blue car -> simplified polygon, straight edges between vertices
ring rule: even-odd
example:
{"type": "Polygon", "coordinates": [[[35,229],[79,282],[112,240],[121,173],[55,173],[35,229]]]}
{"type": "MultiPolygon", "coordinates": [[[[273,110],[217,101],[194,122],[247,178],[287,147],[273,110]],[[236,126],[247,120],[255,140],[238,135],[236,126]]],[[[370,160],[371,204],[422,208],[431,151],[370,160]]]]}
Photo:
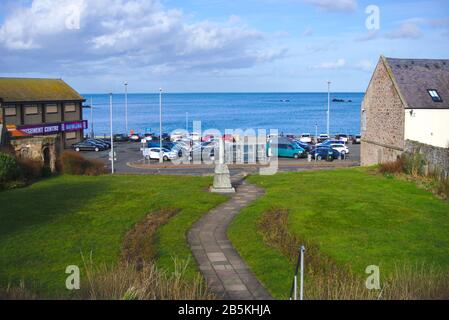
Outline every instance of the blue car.
{"type": "Polygon", "coordinates": [[[344,146],[345,142],[344,141],[336,140],[329,140],[331,139],[327,140],[319,144],[316,145],[319,146],[329,146],[333,144],[343,144],[344,146]]]}
{"type": "Polygon", "coordinates": [[[341,155],[338,151],[327,146],[319,146],[311,151],[312,158],[318,160],[323,160],[332,161],[336,159],[339,159],[341,155]]]}

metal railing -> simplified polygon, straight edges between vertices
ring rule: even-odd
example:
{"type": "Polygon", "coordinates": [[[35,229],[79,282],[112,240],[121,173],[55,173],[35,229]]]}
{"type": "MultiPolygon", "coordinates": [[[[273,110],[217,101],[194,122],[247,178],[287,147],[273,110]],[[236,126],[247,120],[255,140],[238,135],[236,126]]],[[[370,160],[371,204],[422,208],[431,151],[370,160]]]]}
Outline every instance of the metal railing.
{"type": "Polygon", "coordinates": [[[303,244],[300,248],[296,267],[292,286],[290,293],[290,300],[298,300],[298,272],[300,272],[300,289],[299,300],[304,300],[304,259],[305,247],[303,244]]]}

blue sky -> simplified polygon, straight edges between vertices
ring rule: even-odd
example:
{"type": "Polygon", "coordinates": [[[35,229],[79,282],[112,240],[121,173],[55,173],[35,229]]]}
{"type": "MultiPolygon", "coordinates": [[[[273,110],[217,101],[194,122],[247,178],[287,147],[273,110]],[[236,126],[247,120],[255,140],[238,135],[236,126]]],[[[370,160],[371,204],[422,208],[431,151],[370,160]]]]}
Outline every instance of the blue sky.
{"type": "Polygon", "coordinates": [[[156,91],[160,87],[172,92],[306,92],[325,91],[327,79],[331,80],[334,91],[364,91],[380,55],[405,58],[449,58],[449,2],[445,0],[417,1],[307,0],[253,0],[231,1],[209,0],[95,0],[3,0],[0,4],[0,76],[49,77],[63,78],[81,92],[121,92],[124,82],[128,80],[130,90],[134,92],[156,91]],[[380,15],[380,30],[369,31],[364,24],[368,16],[364,10],[370,5],[377,5],[380,15]]]}

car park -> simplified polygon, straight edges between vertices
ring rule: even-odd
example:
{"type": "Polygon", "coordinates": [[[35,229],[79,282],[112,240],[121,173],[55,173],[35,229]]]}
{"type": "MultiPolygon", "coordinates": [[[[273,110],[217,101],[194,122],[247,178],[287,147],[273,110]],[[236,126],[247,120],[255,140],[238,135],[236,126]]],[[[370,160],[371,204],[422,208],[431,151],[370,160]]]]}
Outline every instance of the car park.
{"type": "Polygon", "coordinates": [[[352,140],[352,144],[361,144],[361,135],[355,135],[352,140]]]}
{"type": "MultiPolygon", "coordinates": [[[[161,149],[159,148],[150,148],[146,151],[145,155],[147,159],[158,160],[160,159],[161,153],[161,149]]],[[[179,157],[178,152],[174,150],[170,150],[163,148],[162,149],[162,156],[164,161],[172,160],[177,158],[179,157]]]]}
{"type": "Polygon", "coordinates": [[[321,134],[317,137],[317,141],[315,142],[320,143],[321,143],[325,141],[330,139],[329,135],[327,134],[321,134]]]}
{"type": "Polygon", "coordinates": [[[311,156],[312,154],[312,159],[321,160],[325,160],[332,161],[341,157],[340,152],[327,146],[321,146],[323,147],[318,147],[313,150],[312,149],[311,156]]]}
{"type": "Polygon", "coordinates": [[[124,134],[114,134],[113,137],[113,141],[116,142],[125,142],[129,141],[129,139],[128,135],[124,134]]]}
{"type": "Polygon", "coordinates": [[[101,145],[93,143],[95,142],[85,140],[85,141],[80,142],[73,145],[72,144],[72,149],[77,152],[84,151],[93,151],[97,152],[105,150],[107,148],[101,145]]]}
{"type": "Polygon", "coordinates": [[[339,151],[341,155],[345,155],[349,154],[349,149],[346,145],[342,144],[332,144],[329,146],[333,149],[339,151]]]}
{"type": "Polygon", "coordinates": [[[306,154],[305,150],[298,145],[294,143],[286,143],[280,142],[282,143],[274,144],[269,144],[268,148],[268,156],[272,156],[276,154],[280,157],[293,158],[298,159],[302,157],[306,154]]]}
{"type": "Polygon", "coordinates": [[[307,133],[303,133],[300,137],[299,141],[306,143],[312,143],[312,138],[311,134],[307,133]]]}
{"type": "Polygon", "coordinates": [[[316,145],[317,146],[328,146],[332,144],[343,144],[344,146],[345,142],[344,141],[336,140],[327,140],[323,142],[316,145]]]}
{"type": "Polygon", "coordinates": [[[141,135],[136,133],[132,133],[134,134],[131,134],[129,138],[131,142],[140,142],[142,139],[141,135]]]}
{"type": "Polygon", "coordinates": [[[296,140],[292,140],[292,142],[298,145],[306,151],[306,152],[310,152],[312,149],[313,148],[311,144],[306,143],[296,140]]]}
{"type": "Polygon", "coordinates": [[[86,139],[85,141],[93,144],[98,145],[104,148],[105,149],[109,149],[111,147],[111,143],[104,140],[96,139],[86,139]]]}
{"type": "Polygon", "coordinates": [[[336,136],[336,140],[342,141],[346,143],[349,141],[349,138],[347,134],[339,134],[336,136]]]}

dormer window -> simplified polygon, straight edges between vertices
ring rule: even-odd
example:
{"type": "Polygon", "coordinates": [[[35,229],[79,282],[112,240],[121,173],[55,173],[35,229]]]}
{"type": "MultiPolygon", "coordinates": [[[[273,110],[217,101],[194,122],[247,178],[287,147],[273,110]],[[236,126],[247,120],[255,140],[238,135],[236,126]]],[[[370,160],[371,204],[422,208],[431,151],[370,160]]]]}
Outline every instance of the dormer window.
{"type": "Polygon", "coordinates": [[[429,89],[428,92],[434,102],[441,102],[443,101],[439,94],[438,94],[437,90],[431,89],[429,89]]]}

